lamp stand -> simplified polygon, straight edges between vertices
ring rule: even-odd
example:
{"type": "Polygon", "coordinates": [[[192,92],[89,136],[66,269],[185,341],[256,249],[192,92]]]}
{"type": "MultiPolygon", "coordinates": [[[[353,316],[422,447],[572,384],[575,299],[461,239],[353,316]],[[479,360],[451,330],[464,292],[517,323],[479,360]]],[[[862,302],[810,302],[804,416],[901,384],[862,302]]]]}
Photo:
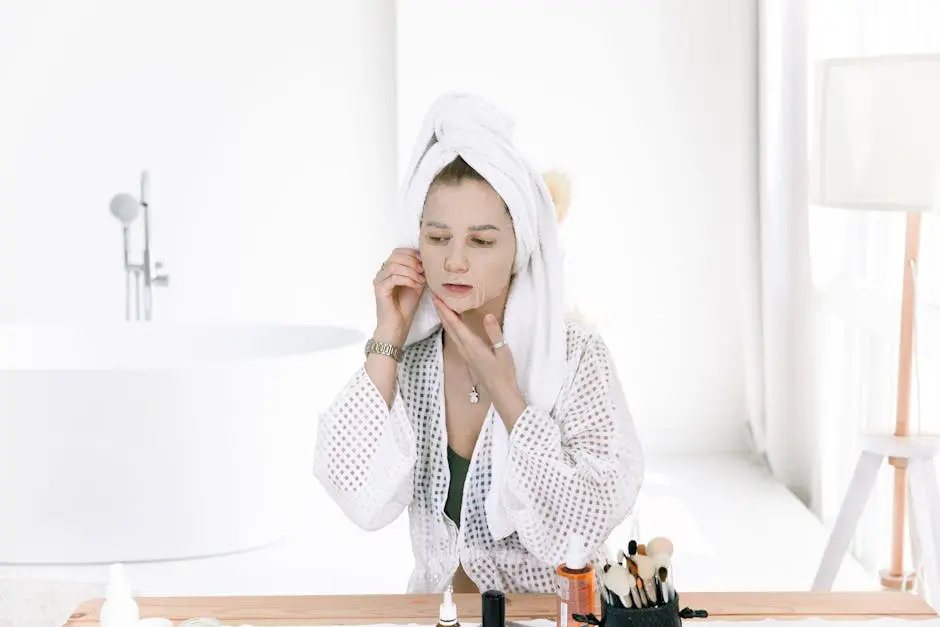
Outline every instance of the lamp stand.
{"type": "Polygon", "coordinates": [[[940,486],[934,460],[940,456],[940,436],[909,435],[909,419],[915,312],[915,274],[919,249],[921,217],[919,213],[907,213],[904,277],[901,318],[896,426],[894,434],[861,434],[860,440],[861,451],[856,468],[833,527],[811,589],[815,591],[827,591],[831,589],[870,494],[876,483],[880,467],[885,459],[894,467],[894,504],[891,565],[879,573],[882,587],[896,590],[913,588],[918,578],[912,575],[922,566],[925,571],[918,594],[940,600],[940,486]],[[910,534],[914,571],[904,572],[903,559],[905,517],[910,534]],[[910,515],[906,517],[905,510],[909,501],[911,505],[910,515]]]}
{"type": "MultiPolygon", "coordinates": [[[[909,428],[915,309],[915,271],[918,262],[922,216],[920,212],[907,212],[906,217],[906,233],[900,332],[895,436],[904,437],[909,436],[909,428]]],[[[906,507],[907,499],[907,458],[889,457],[888,462],[894,469],[892,547],[890,568],[880,571],[882,587],[900,590],[906,581],[909,589],[913,584],[914,578],[903,570],[903,557],[906,507]]]]}

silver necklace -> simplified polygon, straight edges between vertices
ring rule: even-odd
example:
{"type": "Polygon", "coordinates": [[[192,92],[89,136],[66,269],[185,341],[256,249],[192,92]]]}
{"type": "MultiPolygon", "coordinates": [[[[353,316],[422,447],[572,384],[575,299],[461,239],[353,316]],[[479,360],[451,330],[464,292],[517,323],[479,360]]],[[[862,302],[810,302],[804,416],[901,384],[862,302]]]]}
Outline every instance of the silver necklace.
{"type": "Polygon", "coordinates": [[[480,399],[480,396],[477,389],[477,384],[473,383],[473,379],[472,374],[468,365],[467,368],[468,378],[471,382],[471,389],[469,393],[469,399],[470,403],[475,405],[479,403],[480,399]]]}
{"type": "Polygon", "coordinates": [[[468,378],[471,380],[471,390],[469,394],[469,400],[471,404],[478,404],[480,399],[476,384],[472,382],[473,381],[472,374],[468,368],[467,370],[468,374],[468,378]]]}

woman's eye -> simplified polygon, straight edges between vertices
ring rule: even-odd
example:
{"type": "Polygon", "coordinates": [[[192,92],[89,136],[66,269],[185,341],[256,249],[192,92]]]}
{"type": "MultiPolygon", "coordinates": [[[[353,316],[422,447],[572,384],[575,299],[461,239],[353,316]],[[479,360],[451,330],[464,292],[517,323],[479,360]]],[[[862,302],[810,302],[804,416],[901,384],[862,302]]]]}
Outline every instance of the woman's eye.
{"type": "MultiPolygon", "coordinates": [[[[426,237],[427,241],[433,244],[446,244],[451,238],[450,236],[436,235],[427,234],[426,237]]],[[[473,245],[483,247],[490,247],[494,245],[494,241],[474,237],[469,240],[473,245]]]]}

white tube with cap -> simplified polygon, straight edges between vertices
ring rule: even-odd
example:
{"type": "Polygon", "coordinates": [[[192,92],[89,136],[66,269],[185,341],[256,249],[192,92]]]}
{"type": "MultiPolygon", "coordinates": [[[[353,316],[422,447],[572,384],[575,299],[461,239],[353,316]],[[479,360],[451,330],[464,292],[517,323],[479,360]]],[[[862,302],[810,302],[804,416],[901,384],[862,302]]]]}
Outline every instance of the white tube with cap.
{"type": "Polygon", "coordinates": [[[140,620],[138,605],[133,597],[130,587],[126,579],[123,564],[115,563],[110,566],[110,577],[106,592],[106,597],[100,612],[100,627],[137,627],[140,620]]]}

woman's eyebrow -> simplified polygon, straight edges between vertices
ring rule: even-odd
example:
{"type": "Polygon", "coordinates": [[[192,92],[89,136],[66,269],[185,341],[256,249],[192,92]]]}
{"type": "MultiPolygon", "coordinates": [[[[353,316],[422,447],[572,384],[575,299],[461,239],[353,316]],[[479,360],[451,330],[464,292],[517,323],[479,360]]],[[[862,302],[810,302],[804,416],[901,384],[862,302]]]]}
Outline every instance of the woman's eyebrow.
{"type": "MultiPolygon", "coordinates": [[[[492,230],[499,231],[500,229],[494,225],[488,224],[482,225],[471,225],[467,230],[474,231],[481,231],[492,230]]],[[[433,228],[450,229],[448,225],[439,222],[429,221],[424,224],[428,227],[433,228]]]]}

